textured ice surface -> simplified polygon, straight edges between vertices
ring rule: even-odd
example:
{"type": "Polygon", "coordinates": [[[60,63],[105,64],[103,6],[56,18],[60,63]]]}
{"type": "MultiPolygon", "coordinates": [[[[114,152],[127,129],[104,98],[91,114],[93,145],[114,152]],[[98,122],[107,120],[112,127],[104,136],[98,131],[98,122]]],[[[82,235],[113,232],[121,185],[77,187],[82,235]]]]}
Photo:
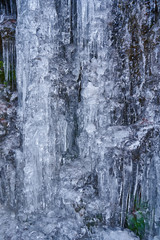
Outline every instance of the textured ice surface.
{"type": "MultiPolygon", "coordinates": [[[[160,32],[159,13],[160,3],[156,1],[148,1],[86,0],[26,1],[21,0],[17,1],[18,16],[16,38],[17,60],[17,78],[19,102],[18,115],[20,119],[21,145],[16,153],[15,166],[11,171],[6,167],[5,174],[13,177],[13,181],[1,181],[2,188],[8,191],[1,191],[1,198],[4,199],[3,204],[8,209],[12,201],[12,209],[15,213],[16,220],[7,234],[11,233],[16,228],[15,236],[11,238],[28,240],[35,239],[74,240],[87,239],[101,240],[112,239],[123,240],[136,239],[127,231],[116,230],[115,227],[126,227],[126,217],[127,213],[134,215],[136,200],[142,203],[147,203],[146,230],[144,236],[144,240],[153,239],[159,237],[160,209],[160,165],[159,158],[160,148],[159,133],[160,113],[159,109],[160,97],[160,53],[159,38],[160,32]],[[109,231],[106,226],[114,228],[109,231]]],[[[2,167],[6,160],[5,158],[2,162],[2,167]]],[[[10,167],[15,164],[9,163],[10,167]]]]}

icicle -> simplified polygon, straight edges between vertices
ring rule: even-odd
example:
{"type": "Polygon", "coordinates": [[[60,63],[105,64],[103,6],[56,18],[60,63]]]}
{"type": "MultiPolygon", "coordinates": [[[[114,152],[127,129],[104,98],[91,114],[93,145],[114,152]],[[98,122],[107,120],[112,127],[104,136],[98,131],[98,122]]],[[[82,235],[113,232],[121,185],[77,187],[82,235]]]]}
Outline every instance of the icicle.
{"type": "Polygon", "coordinates": [[[10,0],[10,4],[11,16],[13,13],[13,5],[12,0],[10,0]]]}
{"type": "Polygon", "coordinates": [[[15,63],[16,59],[15,46],[15,42],[14,38],[9,39],[3,38],[2,37],[3,54],[3,64],[5,76],[5,84],[6,86],[10,85],[13,91],[15,84],[15,63]]]}
{"type": "Polygon", "coordinates": [[[15,72],[16,60],[15,41],[15,25],[16,21],[15,16],[16,12],[15,3],[13,0],[11,0],[5,4],[3,3],[0,4],[0,33],[2,41],[2,49],[1,58],[3,58],[3,65],[5,78],[4,83],[6,86],[10,86],[12,90],[14,90],[15,84],[15,72]]]}
{"type": "Polygon", "coordinates": [[[5,76],[5,84],[8,85],[8,41],[6,41],[3,39],[2,38],[3,46],[3,64],[5,76]]]}

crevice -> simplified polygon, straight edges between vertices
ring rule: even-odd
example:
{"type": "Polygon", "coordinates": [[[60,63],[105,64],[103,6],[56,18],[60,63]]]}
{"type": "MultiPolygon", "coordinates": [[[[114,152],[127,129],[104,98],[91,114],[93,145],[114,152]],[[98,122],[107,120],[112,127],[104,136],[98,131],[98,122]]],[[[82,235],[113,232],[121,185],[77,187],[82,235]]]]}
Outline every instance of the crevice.
{"type": "Polygon", "coordinates": [[[81,95],[82,85],[81,87],[82,83],[81,84],[82,76],[82,66],[80,66],[79,75],[77,81],[79,86],[78,87],[78,102],[81,102],[81,95]]]}
{"type": "Polygon", "coordinates": [[[77,1],[73,0],[71,0],[70,11],[70,44],[72,44],[76,42],[76,38],[77,24],[77,1]]]}

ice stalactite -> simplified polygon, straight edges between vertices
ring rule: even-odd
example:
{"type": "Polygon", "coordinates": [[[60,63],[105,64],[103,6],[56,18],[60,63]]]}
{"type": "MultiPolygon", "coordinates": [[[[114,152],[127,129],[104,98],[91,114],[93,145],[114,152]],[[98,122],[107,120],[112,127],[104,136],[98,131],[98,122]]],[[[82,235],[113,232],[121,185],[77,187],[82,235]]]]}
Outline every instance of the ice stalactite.
{"type": "Polygon", "coordinates": [[[16,16],[17,11],[16,6],[16,0],[1,0],[0,7],[0,15],[3,15],[1,14],[5,15],[16,16]]]}
{"type": "Polygon", "coordinates": [[[1,59],[3,67],[4,73],[5,78],[0,80],[2,84],[3,82],[6,86],[10,86],[13,91],[16,87],[16,56],[15,41],[15,37],[16,17],[16,1],[11,0],[9,1],[2,1],[0,7],[0,29],[1,49],[1,59]]]}
{"type": "MultiPolygon", "coordinates": [[[[108,227],[132,228],[129,219],[138,220],[142,216],[140,229],[132,229],[140,237],[146,240],[159,238],[160,181],[159,172],[160,168],[159,153],[160,146],[159,142],[160,122],[159,105],[160,101],[159,88],[159,57],[160,53],[159,40],[159,14],[160,4],[158,0],[145,1],[125,0],[46,0],[19,0],[18,5],[18,16],[16,36],[17,64],[17,82],[19,98],[18,114],[20,120],[21,140],[22,145],[16,156],[16,190],[8,191],[7,177],[1,177],[7,181],[1,181],[9,193],[5,194],[0,190],[4,205],[8,197],[12,195],[12,203],[16,202],[16,216],[19,222],[18,230],[15,236],[19,239],[54,239],[59,240],[74,239],[130,239],[128,231],[108,231],[108,227]]],[[[11,80],[10,72],[15,61],[15,55],[14,41],[15,17],[10,14],[14,12],[14,1],[1,1],[1,37],[0,46],[1,58],[4,62],[5,84],[11,80]]]]}
{"type": "Polygon", "coordinates": [[[3,62],[5,77],[5,85],[7,86],[11,86],[12,90],[14,90],[16,86],[16,65],[15,67],[16,59],[15,41],[15,38],[9,39],[2,38],[3,50],[3,62]]]}

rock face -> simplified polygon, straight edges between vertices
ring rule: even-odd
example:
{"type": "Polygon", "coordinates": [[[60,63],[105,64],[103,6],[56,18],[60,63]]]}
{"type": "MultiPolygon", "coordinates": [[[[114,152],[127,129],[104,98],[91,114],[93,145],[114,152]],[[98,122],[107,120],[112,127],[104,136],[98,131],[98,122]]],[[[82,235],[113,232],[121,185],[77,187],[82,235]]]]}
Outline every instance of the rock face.
{"type": "Polygon", "coordinates": [[[2,0],[0,4],[0,83],[11,87],[12,91],[16,89],[16,74],[15,70],[16,66],[16,58],[15,41],[15,37],[16,17],[16,0],[2,0]]]}
{"type": "MultiPolygon", "coordinates": [[[[160,147],[159,128],[160,120],[160,86],[159,82],[160,74],[160,21],[159,16],[160,2],[154,0],[148,1],[86,0],[57,0],[53,1],[25,0],[18,0],[17,5],[18,14],[16,38],[17,60],[17,80],[19,101],[18,114],[20,119],[21,145],[16,153],[16,167],[10,171],[14,175],[15,186],[14,190],[9,190],[9,194],[13,197],[13,209],[16,214],[14,225],[8,234],[15,231],[13,239],[54,239],[59,240],[102,239],[137,239],[130,232],[117,230],[113,232],[107,228],[124,227],[132,230],[142,239],[151,240],[159,238],[160,234],[159,224],[160,220],[159,212],[160,208],[160,164],[159,159],[160,147]]],[[[4,206],[9,206],[8,195],[4,206]]],[[[9,186],[9,182],[4,182],[5,187],[9,186]]],[[[6,196],[2,193],[1,199],[6,196]]]]}
{"type": "Polygon", "coordinates": [[[17,100],[17,94],[15,90],[15,66],[16,62],[15,57],[15,36],[16,2],[8,1],[2,1],[0,4],[0,154],[1,158],[0,163],[0,200],[2,204],[10,209],[15,209],[16,195],[16,166],[15,153],[19,146],[19,136],[17,128],[16,116],[17,100]]]}
{"type": "Polygon", "coordinates": [[[18,142],[19,136],[16,124],[16,110],[17,100],[17,96],[16,92],[12,93],[9,89],[2,85],[0,85],[0,154],[1,158],[0,167],[0,200],[2,204],[6,206],[10,209],[15,209],[16,195],[16,173],[15,150],[19,148],[19,140],[18,142]]]}

